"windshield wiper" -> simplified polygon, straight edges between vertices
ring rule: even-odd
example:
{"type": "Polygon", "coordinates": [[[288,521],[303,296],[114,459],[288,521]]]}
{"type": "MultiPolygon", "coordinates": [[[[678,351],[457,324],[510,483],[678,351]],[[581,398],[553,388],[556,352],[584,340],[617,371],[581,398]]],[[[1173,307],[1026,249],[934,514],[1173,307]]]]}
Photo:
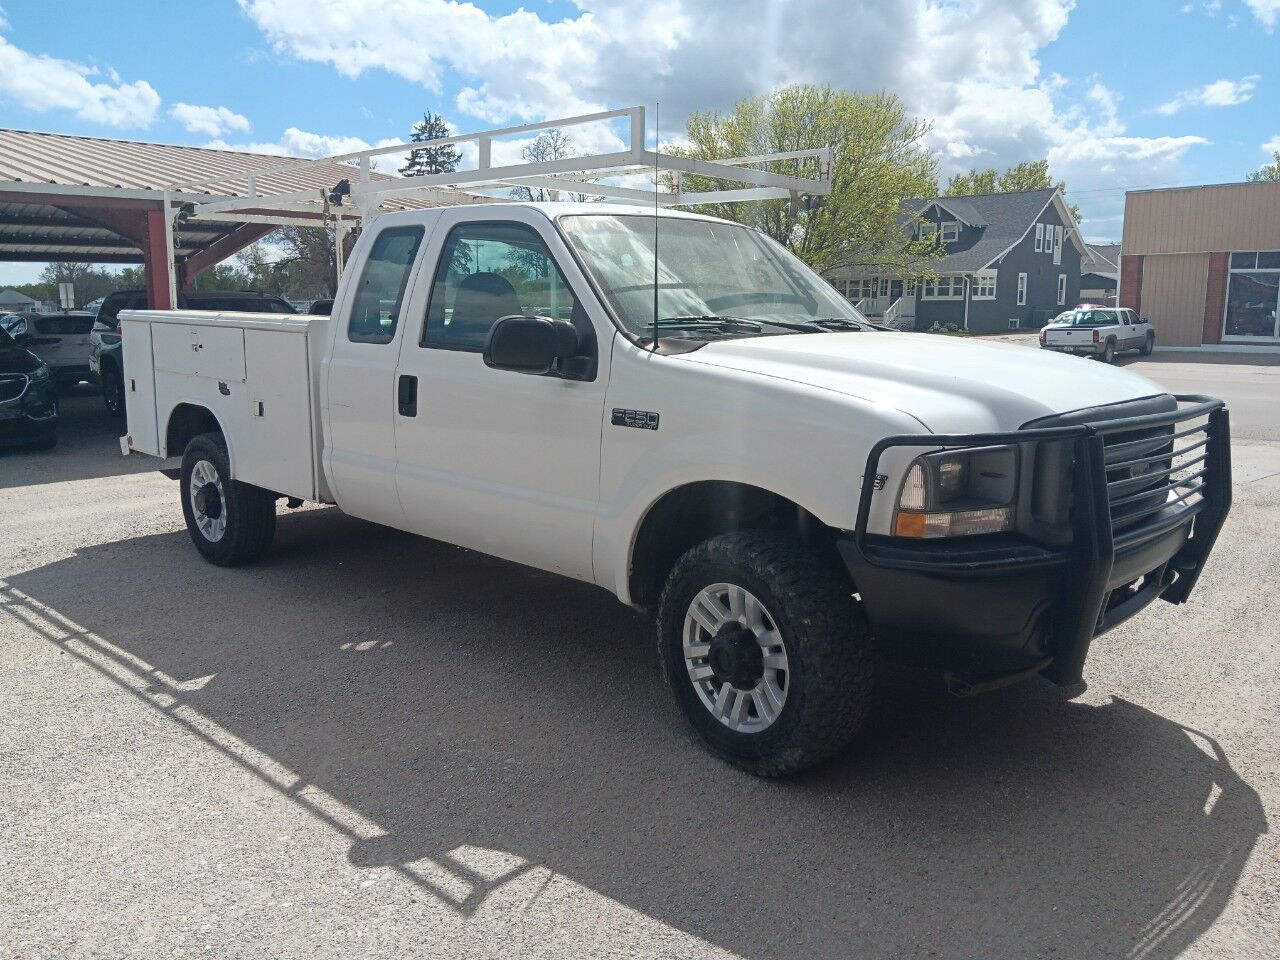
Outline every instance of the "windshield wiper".
{"type": "Polygon", "coordinates": [[[825,330],[856,331],[863,331],[867,327],[856,321],[845,318],[822,318],[811,321],[813,325],[825,330]]]}

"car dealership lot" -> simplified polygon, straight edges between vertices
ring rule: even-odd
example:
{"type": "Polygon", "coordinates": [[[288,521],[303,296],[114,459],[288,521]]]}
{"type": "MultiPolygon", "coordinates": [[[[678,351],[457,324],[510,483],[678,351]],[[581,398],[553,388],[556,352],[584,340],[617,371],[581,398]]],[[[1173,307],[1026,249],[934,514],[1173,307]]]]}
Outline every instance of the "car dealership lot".
{"type": "Polygon", "coordinates": [[[313,508],[282,512],[276,551],[259,566],[229,571],[205,566],[187,540],[173,482],[117,455],[118,426],[84,388],[63,401],[62,443],[51,453],[0,454],[0,689],[6,720],[0,732],[1,955],[430,956],[1263,957],[1280,925],[1280,857],[1267,821],[1280,813],[1280,673],[1275,624],[1280,621],[1280,366],[1159,353],[1151,360],[1120,361],[1177,392],[1221,394],[1233,408],[1236,504],[1199,589],[1185,607],[1158,604],[1095,643],[1086,671],[1090,689],[1073,701],[1039,681],[969,700],[951,699],[929,678],[886,676],[869,726],[849,755],[796,781],[762,782],[711,760],[680,726],[657,673],[651,625],[595,589],[313,508]]]}

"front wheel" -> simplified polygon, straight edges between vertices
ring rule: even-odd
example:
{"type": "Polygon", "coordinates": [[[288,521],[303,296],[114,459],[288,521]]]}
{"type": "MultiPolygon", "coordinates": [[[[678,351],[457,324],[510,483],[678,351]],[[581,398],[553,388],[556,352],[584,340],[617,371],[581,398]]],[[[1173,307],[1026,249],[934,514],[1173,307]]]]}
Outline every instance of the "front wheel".
{"type": "Polygon", "coordinates": [[[189,533],[197,549],[206,560],[218,566],[238,566],[255,560],[268,550],[274,537],[276,517],[274,495],[261,488],[232,479],[225,442],[221,434],[207,433],[193,438],[184,452],[180,476],[180,492],[183,511],[189,533]]]}
{"type": "Polygon", "coordinates": [[[1149,356],[1153,353],[1155,337],[1154,334],[1148,334],[1145,339],[1143,346],[1139,349],[1142,356],[1149,356]]]}
{"type": "Polygon", "coordinates": [[[760,776],[780,776],[798,772],[836,754],[854,738],[870,706],[872,683],[870,643],[865,622],[848,585],[810,550],[792,539],[763,533],[742,532],[722,535],[694,547],[677,562],[665,585],[659,607],[659,647],[665,675],[686,718],[711,749],[732,764],[760,776]]]}

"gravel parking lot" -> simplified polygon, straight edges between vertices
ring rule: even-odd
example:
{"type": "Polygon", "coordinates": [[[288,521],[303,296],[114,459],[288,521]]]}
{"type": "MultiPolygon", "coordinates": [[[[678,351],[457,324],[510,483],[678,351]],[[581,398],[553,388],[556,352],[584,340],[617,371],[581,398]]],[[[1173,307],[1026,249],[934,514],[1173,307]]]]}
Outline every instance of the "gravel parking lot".
{"type": "Polygon", "coordinates": [[[282,513],[275,553],[261,565],[232,571],[206,566],[187,540],[173,482],[117,455],[118,428],[86,387],[65,400],[63,442],[51,453],[0,453],[0,871],[0,956],[431,957],[1008,957],[1269,957],[1280,934],[1280,851],[1267,823],[1280,815],[1280,365],[1160,353],[1124,363],[1177,391],[1225,395],[1234,412],[1236,505],[1196,595],[1182,608],[1160,603],[1095,643],[1086,672],[1090,689],[1072,701],[1040,680],[966,701],[947,697],[934,679],[894,673],[881,680],[874,717],[852,752],[793,782],[761,782],[712,760],[685,731],[658,675],[651,625],[599,590],[310,507],[282,513]]]}

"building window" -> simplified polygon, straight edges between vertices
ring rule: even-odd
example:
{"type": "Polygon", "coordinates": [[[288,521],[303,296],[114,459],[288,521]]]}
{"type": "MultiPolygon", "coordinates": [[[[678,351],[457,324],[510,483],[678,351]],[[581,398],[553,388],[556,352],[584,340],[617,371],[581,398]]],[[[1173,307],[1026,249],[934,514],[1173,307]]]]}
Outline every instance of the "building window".
{"type": "Polygon", "coordinates": [[[1027,301],[1027,295],[1028,273],[1019,273],[1017,284],[1017,305],[1024,306],[1027,301]]]}
{"type": "Polygon", "coordinates": [[[1280,338],[1280,251],[1232,253],[1231,259],[1223,335],[1231,338],[1272,339],[1280,338]]]}
{"type": "Polygon", "coordinates": [[[959,223],[952,221],[941,223],[940,237],[943,243],[948,243],[956,241],[959,236],[959,223]]]}
{"type": "Polygon", "coordinates": [[[913,298],[917,295],[917,289],[918,285],[916,280],[907,280],[904,284],[904,297],[913,298]]]}
{"type": "Polygon", "coordinates": [[[1066,300],[1067,278],[1067,274],[1058,274],[1057,299],[1057,305],[1065,305],[1066,300]]]}
{"type": "Polygon", "coordinates": [[[1009,318],[1008,323],[1008,329],[1013,330],[1019,329],[1020,325],[1020,320],[1017,318],[1009,318]]]}
{"type": "Polygon", "coordinates": [[[940,277],[936,281],[926,280],[923,285],[923,300],[963,299],[964,294],[964,276],[945,275],[940,277]]]}
{"type": "Polygon", "coordinates": [[[974,273],[972,283],[972,298],[976,300],[996,299],[997,277],[997,271],[987,270],[974,273]]]}
{"type": "Polygon", "coordinates": [[[1053,261],[1055,265],[1060,265],[1062,261],[1063,226],[1055,226],[1053,229],[1054,236],[1053,241],[1053,261]]]}
{"type": "Polygon", "coordinates": [[[920,225],[919,234],[921,240],[926,240],[935,236],[938,230],[938,225],[930,221],[925,221],[920,225]]]}
{"type": "Polygon", "coordinates": [[[1035,252],[1040,253],[1044,251],[1044,229],[1045,225],[1042,223],[1035,223],[1035,237],[1034,248],[1035,252]]]}

